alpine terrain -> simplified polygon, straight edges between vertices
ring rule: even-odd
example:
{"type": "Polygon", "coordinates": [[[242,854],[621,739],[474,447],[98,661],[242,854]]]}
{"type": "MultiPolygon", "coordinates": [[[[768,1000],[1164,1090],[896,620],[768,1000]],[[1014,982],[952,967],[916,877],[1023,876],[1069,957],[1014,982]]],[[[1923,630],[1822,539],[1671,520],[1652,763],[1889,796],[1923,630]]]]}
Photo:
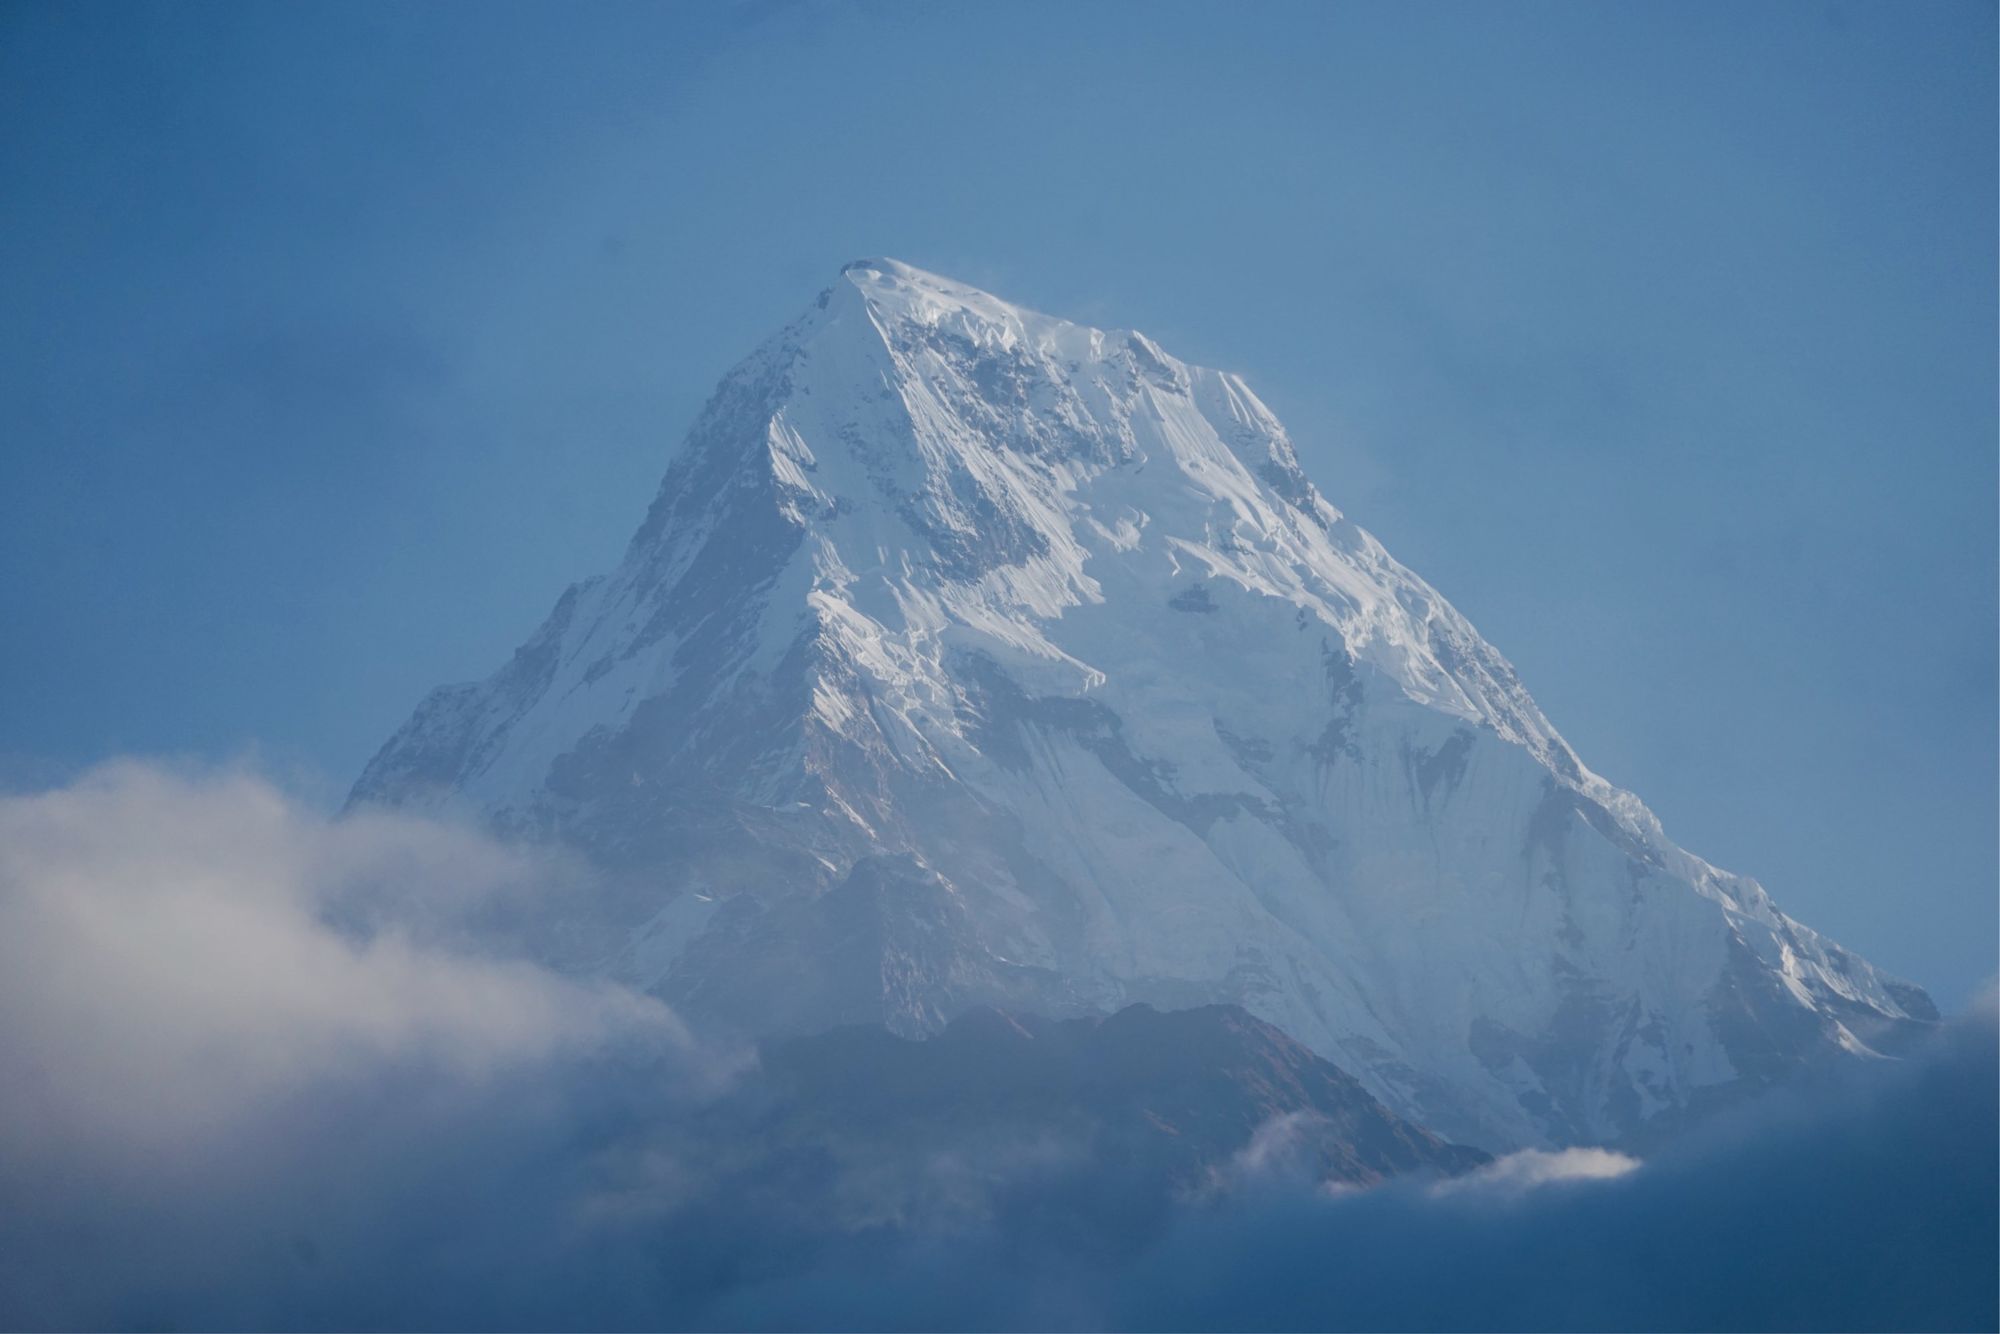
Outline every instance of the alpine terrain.
{"type": "Polygon", "coordinates": [[[1928,998],[1778,912],[1761,886],[1679,849],[1640,800],[1591,773],[1543,716],[1509,665],[1444,599],[1323,498],[1302,472],[1284,428],[1238,376],[1182,364],[1140,333],[1071,325],[890,260],[851,264],[814,306],[730,373],[701,413],[618,568],[570,588],[529,643],[487,681],[437,689],[365,769],[353,802],[470,811],[501,832],[569,850],[589,882],[560,917],[530,930],[546,958],[653,990],[692,1020],[768,1039],[866,1022],[921,1036],[978,1007],[1059,1017],[1236,1004],[1340,1067],[1398,1117],[1480,1148],[1645,1142],[1736,1095],[1828,1057],[1868,1058],[1937,1016],[1928,998]]]}

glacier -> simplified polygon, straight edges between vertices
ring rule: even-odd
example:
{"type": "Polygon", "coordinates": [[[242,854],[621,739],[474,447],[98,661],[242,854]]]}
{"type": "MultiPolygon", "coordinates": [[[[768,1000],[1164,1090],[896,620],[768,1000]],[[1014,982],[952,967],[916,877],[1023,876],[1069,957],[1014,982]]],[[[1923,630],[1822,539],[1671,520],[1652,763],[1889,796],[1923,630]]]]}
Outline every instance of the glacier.
{"type": "Polygon", "coordinates": [[[537,952],[564,967],[643,987],[716,1030],[768,1037],[873,1021],[918,1036],[980,1006],[1059,1016],[1235,1003],[1334,1062],[1401,1117],[1485,1150],[1653,1142],[1717,1107],[1825,1060],[1875,1060],[1937,1018],[1928,997],[1782,914],[1756,880],[1722,871],[1674,844],[1642,802],[1589,770],[1538,709],[1511,667],[1448,602],[1321,496],[1279,422],[1239,376],[1184,364],[1137,331],[1088,329],[885,258],[850,264],[808,310],[728,374],[698,417],[617,569],[569,588],[536,634],[487,680],[435,690],[365,768],[350,802],[463,813],[511,837],[567,850],[587,883],[555,919],[518,924],[537,952]]]}

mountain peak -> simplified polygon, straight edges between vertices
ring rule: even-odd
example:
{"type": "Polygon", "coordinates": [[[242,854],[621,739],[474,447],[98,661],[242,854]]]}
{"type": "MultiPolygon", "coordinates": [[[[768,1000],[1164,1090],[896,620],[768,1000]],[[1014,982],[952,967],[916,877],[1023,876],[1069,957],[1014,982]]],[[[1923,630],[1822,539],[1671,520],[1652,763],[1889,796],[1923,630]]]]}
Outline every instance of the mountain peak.
{"type": "Polygon", "coordinates": [[[959,336],[981,346],[1020,347],[1051,352],[1066,360],[1091,357],[1095,350],[1121,337],[1013,304],[975,286],[892,259],[876,258],[853,261],[842,268],[839,285],[858,293],[879,325],[907,324],[959,336]]]}
{"type": "Polygon", "coordinates": [[[878,277],[907,282],[933,284],[939,286],[953,286],[948,280],[891,257],[863,257],[842,265],[840,272],[843,276],[857,275],[861,278],[878,277]]]}
{"type": "Polygon", "coordinates": [[[949,308],[998,310],[1013,310],[1011,306],[988,293],[940,275],[888,258],[871,258],[852,261],[841,268],[840,279],[861,292],[873,302],[901,309],[912,309],[927,305],[949,308]]]}
{"type": "Polygon", "coordinates": [[[892,292],[913,291],[944,299],[974,300],[995,305],[1007,305],[993,295],[949,278],[888,257],[855,259],[841,267],[841,279],[866,291],[892,292]]]}
{"type": "Polygon", "coordinates": [[[1643,803],[1588,770],[1540,711],[1506,660],[1437,592],[1319,496],[1279,422],[1239,377],[1183,364],[1142,336],[1072,325],[890,259],[852,263],[821,303],[730,374],[703,410],[619,568],[572,588],[535,637],[487,682],[436,691],[361,776],[355,801],[465,804],[502,830],[568,845],[600,881],[545,933],[553,956],[654,989],[698,1019],[767,1034],[869,1019],[928,1033],[974,1005],[1044,1013],[1236,1003],[1355,1074],[1376,1098],[1448,1137],[1492,1148],[1631,1139],[1830,1053],[1865,1053],[1931,1012],[1926,998],[1781,914],[1755,881],[1719,870],[1672,843],[1643,803]]]}

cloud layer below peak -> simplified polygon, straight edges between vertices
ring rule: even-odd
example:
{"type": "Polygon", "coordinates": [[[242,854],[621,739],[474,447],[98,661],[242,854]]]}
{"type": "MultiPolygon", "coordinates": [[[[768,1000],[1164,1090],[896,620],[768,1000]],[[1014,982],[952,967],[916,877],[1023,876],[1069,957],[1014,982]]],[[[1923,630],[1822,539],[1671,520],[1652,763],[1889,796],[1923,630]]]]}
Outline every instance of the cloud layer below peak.
{"type": "Polygon", "coordinates": [[[47,792],[0,798],[0,1327],[648,1327],[1595,1328],[1994,1328],[1999,1061],[1992,998],[1911,1059],[1803,1087],[1699,1132],[1645,1163],[1598,1150],[1515,1156],[1458,1179],[1332,1193],[1296,1176],[1278,1123],[1243,1146],[1235,1189],[1220,1198],[1176,1203],[1129,1187],[1081,1144],[1053,1144],[1030,1160],[969,1140],[949,1163],[861,1163],[759,1138],[760,1072],[744,1055],[704,1046],[654,999],[550,971],[519,945],[518,929],[588,883],[578,869],[518,852],[462,827],[376,813],[327,820],[248,772],[190,774],[124,761],[47,792]],[[831,1222],[808,1201],[839,1200],[868,1225],[831,1222]]]}

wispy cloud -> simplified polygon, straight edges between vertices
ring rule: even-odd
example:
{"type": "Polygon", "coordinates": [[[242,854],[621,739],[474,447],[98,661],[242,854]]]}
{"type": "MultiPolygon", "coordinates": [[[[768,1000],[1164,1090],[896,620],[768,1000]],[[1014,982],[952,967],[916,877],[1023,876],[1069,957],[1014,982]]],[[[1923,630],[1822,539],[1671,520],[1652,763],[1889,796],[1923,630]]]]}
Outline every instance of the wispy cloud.
{"type": "Polygon", "coordinates": [[[1574,1148],[1558,1151],[1524,1150],[1504,1156],[1466,1176],[1437,1183],[1433,1188],[1434,1193],[1446,1194],[1458,1191],[1519,1191],[1558,1182],[1612,1180],[1639,1169],[1641,1161],[1628,1155],[1600,1148],[1574,1148]]]}

